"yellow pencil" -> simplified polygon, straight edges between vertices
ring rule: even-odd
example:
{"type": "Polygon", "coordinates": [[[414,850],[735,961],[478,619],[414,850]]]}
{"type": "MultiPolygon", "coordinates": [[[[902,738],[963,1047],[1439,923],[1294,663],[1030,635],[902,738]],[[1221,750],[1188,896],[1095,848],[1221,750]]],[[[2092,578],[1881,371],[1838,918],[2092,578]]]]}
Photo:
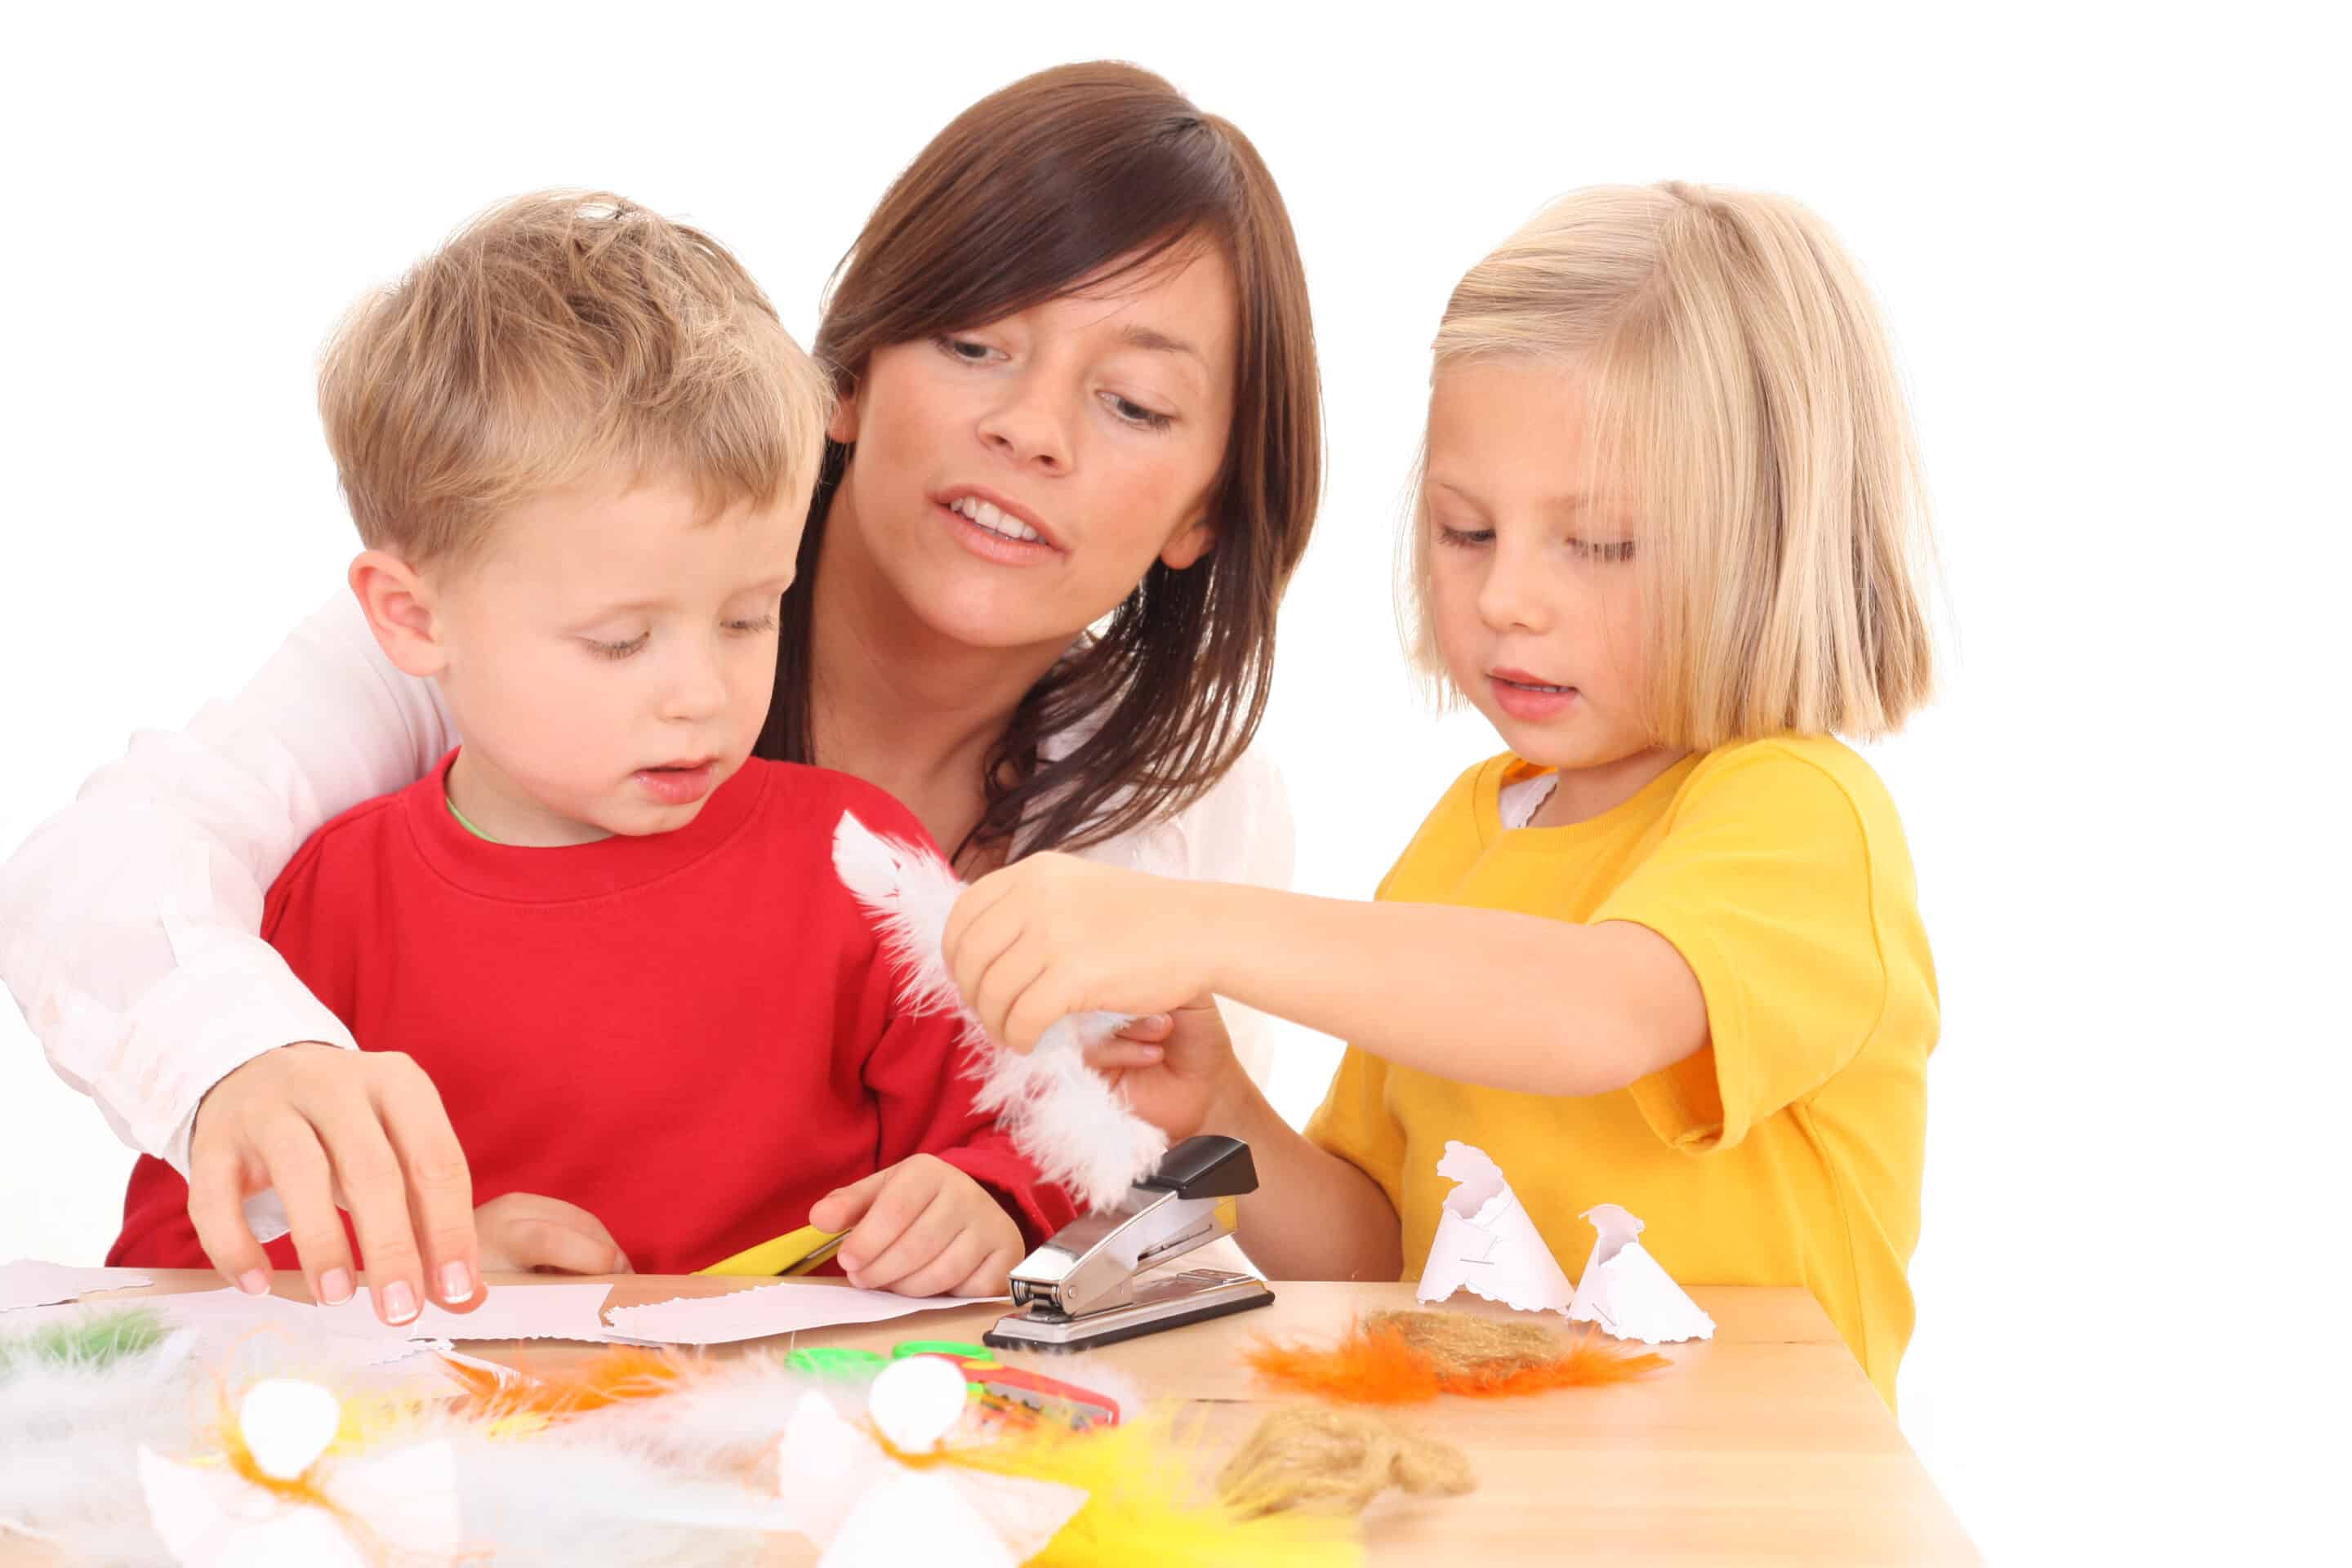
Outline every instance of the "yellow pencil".
{"type": "Polygon", "coordinates": [[[833,1255],[845,1233],[832,1233],[809,1226],[749,1248],[697,1272],[707,1275],[763,1278],[801,1274],[814,1268],[833,1255]]]}

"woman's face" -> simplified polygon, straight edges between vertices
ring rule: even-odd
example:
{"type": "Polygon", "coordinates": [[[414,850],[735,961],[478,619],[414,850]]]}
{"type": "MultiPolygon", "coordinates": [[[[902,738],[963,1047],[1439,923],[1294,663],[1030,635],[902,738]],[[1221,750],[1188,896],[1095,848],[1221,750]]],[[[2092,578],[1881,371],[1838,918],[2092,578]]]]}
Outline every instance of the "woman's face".
{"type": "Polygon", "coordinates": [[[1157,558],[1180,570],[1192,566],[1214,542],[1206,510],[1223,464],[1234,399],[1237,294],[1222,247],[1184,245],[1140,271],[948,336],[878,349],[831,432],[856,447],[835,502],[834,521],[855,529],[866,554],[917,618],[950,639],[978,647],[1065,644],[1124,600],[1157,558]]]}

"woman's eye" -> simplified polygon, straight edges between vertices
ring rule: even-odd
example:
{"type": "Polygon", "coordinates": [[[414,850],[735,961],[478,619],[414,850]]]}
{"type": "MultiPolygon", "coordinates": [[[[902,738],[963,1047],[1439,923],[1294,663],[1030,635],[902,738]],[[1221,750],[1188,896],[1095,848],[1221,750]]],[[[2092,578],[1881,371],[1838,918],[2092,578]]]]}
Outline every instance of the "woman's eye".
{"type": "Polygon", "coordinates": [[[1474,548],[1491,542],[1493,536],[1492,530],[1463,530],[1441,523],[1438,527],[1439,542],[1448,546],[1457,548],[1474,548]]]}
{"type": "Polygon", "coordinates": [[[773,613],[752,619],[736,620],[726,623],[727,629],[732,632],[748,635],[764,633],[775,629],[777,623],[773,613]]]}
{"type": "Polygon", "coordinates": [[[983,363],[992,352],[988,346],[970,340],[961,339],[942,334],[933,338],[934,345],[949,356],[967,363],[983,363]]]}
{"type": "Polygon", "coordinates": [[[1631,541],[1590,541],[1571,537],[1567,542],[1572,552],[1583,558],[1611,563],[1621,563],[1631,559],[1634,552],[1634,543],[1631,541]]]}
{"type": "Polygon", "coordinates": [[[589,647],[600,657],[611,659],[624,659],[642,649],[649,641],[649,633],[642,633],[635,637],[624,642],[608,642],[589,638],[589,647]]]}
{"type": "Polygon", "coordinates": [[[1155,410],[1116,394],[1106,394],[1106,401],[1117,417],[1129,424],[1149,429],[1164,429],[1174,422],[1174,416],[1155,410]]]}

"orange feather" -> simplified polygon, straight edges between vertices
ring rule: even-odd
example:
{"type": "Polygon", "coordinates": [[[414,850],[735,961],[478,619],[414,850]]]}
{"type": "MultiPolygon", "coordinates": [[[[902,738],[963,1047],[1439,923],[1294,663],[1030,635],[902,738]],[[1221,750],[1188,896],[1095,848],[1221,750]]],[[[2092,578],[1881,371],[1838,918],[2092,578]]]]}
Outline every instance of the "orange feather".
{"type": "Polygon", "coordinates": [[[1574,1337],[1561,1337],[1557,1355],[1530,1363],[1523,1360],[1482,1363],[1468,1357],[1442,1358],[1411,1342],[1391,1323],[1357,1324],[1329,1349],[1264,1342],[1247,1353],[1248,1363],[1267,1380],[1336,1400],[1377,1405],[1420,1403],[1444,1392],[1476,1397],[1511,1396],[1566,1387],[1600,1385],[1640,1378],[1668,1365],[1667,1359],[1654,1352],[1636,1352],[1609,1341],[1591,1327],[1574,1337]]]}

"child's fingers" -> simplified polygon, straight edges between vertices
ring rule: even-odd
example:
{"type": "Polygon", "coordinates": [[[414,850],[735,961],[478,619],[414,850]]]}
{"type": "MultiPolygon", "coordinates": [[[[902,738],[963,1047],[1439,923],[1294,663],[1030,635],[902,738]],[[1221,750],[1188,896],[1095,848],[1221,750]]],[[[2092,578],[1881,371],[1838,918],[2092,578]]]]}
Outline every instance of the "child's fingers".
{"type": "MultiPolygon", "coordinates": [[[[867,1289],[898,1289],[899,1284],[929,1265],[952,1242],[963,1226],[959,1206],[947,1194],[935,1190],[929,1202],[919,1212],[900,1221],[887,1245],[872,1251],[872,1238],[867,1238],[867,1249],[856,1263],[844,1262],[854,1286],[867,1289]]],[[[869,1216],[869,1224],[880,1216],[882,1205],[877,1204],[876,1215],[869,1216]]]]}
{"type": "Polygon", "coordinates": [[[205,1255],[225,1278],[247,1294],[263,1295],[268,1291],[270,1265],[268,1256],[246,1222],[243,1210],[244,1163],[233,1152],[215,1146],[191,1157],[188,1214],[205,1255]]]}
{"type": "Polygon", "coordinates": [[[847,1186],[837,1189],[818,1201],[810,1211],[809,1223],[820,1230],[836,1234],[850,1231],[863,1220],[876,1197],[891,1176],[896,1166],[877,1173],[847,1186]]]}
{"type": "Polygon", "coordinates": [[[975,992],[967,993],[970,1004],[990,1037],[1010,1047],[1025,1051],[1030,1042],[1017,1041],[1007,1033],[1009,1017],[1021,1000],[1045,973],[1047,958],[1039,945],[1024,942],[1017,944],[992,962],[975,992]]]}
{"type": "Polygon", "coordinates": [[[969,942],[973,924],[1008,895],[1014,885],[1006,869],[985,876],[958,897],[942,934],[942,951],[953,973],[969,942]]]}
{"type": "Polygon", "coordinates": [[[1001,1031],[996,1037],[1009,1047],[1024,1052],[1034,1048],[1046,1030],[1066,1016],[1082,1008],[1066,974],[1054,973],[1040,961],[1041,973],[1018,994],[1003,1020],[1001,1031]]]}
{"type": "Polygon", "coordinates": [[[522,1270],[543,1268],[579,1275],[606,1275],[628,1272],[625,1258],[608,1235],[583,1230],[553,1219],[541,1218],[517,1221],[508,1236],[506,1252],[522,1270]]]}
{"type": "Polygon", "coordinates": [[[960,1297],[990,1297],[1005,1295],[1009,1288],[1009,1270],[1021,1260],[1022,1253],[1016,1230],[1012,1245],[998,1244],[987,1251],[981,1264],[944,1293],[960,1297]]]}
{"type": "Polygon", "coordinates": [[[929,1261],[901,1277],[887,1287],[896,1293],[911,1297],[932,1297],[950,1293],[953,1288],[975,1273],[992,1250],[991,1238],[983,1230],[966,1226],[951,1233],[943,1247],[929,1261]]]}
{"type": "Polygon", "coordinates": [[[978,997],[987,981],[1024,934],[1024,925],[1019,900],[1013,899],[1009,881],[993,889],[988,884],[1012,874],[1000,871],[965,897],[969,900],[984,890],[994,893],[993,900],[976,912],[956,938],[942,946],[952,976],[961,994],[978,1009],[978,997]]]}

